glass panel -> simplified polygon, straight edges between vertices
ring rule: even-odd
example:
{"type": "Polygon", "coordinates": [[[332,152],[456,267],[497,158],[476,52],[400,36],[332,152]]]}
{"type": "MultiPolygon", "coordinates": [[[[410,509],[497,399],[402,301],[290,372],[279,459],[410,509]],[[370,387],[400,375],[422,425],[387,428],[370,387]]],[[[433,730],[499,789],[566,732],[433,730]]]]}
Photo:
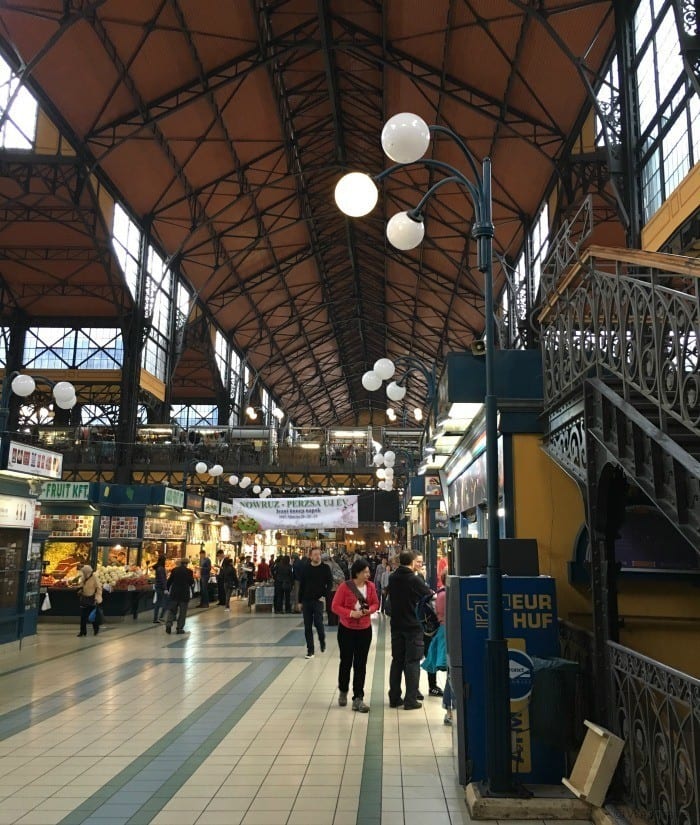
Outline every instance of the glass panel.
{"type": "Polygon", "coordinates": [[[642,196],[645,220],[648,220],[658,209],[662,203],[662,191],[659,158],[659,152],[657,149],[642,169],[642,196]]]}
{"type": "Polygon", "coordinates": [[[675,84],[676,80],[683,74],[684,70],[677,27],[673,11],[669,9],[662,20],[655,38],[657,57],[659,92],[659,101],[663,102],[675,84]]]}
{"type": "Polygon", "coordinates": [[[682,112],[663,140],[662,147],[664,162],[664,176],[666,192],[670,192],[677,187],[690,168],[689,147],[687,129],[687,120],[685,112],[682,112]]]}
{"type": "Polygon", "coordinates": [[[137,288],[139,272],[139,253],[141,241],[141,233],[138,227],[128,216],[124,210],[119,204],[115,202],[112,236],[115,254],[125,276],[126,281],[131,293],[135,297],[137,288]]]}
{"type": "Polygon", "coordinates": [[[0,114],[8,113],[0,131],[0,144],[3,148],[12,149],[32,149],[35,141],[38,106],[36,102],[29,91],[20,83],[8,64],[0,57],[0,114]]]}

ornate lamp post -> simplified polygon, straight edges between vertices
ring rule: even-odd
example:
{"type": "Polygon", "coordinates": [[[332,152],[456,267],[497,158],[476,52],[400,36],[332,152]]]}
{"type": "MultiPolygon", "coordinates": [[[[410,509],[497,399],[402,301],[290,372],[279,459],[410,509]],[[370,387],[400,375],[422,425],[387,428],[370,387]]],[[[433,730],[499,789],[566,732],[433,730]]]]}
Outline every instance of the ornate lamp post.
{"type": "Polygon", "coordinates": [[[428,367],[418,359],[412,356],[402,355],[394,361],[388,358],[377,359],[372,369],[364,373],[362,377],[362,385],[367,391],[372,392],[380,389],[383,381],[387,381],[386,393],[388,398],[393,402],[401,402],[407,393],[406,383],[408,376],[415,371],[422,374],[427,384],[428,398],[435,417],[437,410],[437,379],[435,365],[428,367]],[[399,378],[394,378],[398,369],[400,373],[399,378]]]}
{"type": "MultiPolygon", "coordinates": [[[[486,646],[487,699],[486,710],[486,740],[488,786],[492,794],[508,794],[513,792],[507,643],[503,635],[502,577],[498,529],[498,435],[494,372],[493,275],[492,263],[494,228],[492,220],[491,158],[484,158],[480,172],[476,160],[462,139],[450,129],[439,125],[428,126],[418,115],[402,113],[393,117],[385,124],[381,137],[384,153],[396,163],[373,178],[363,173],[349,173],[338,182],[335,192],[336,203],[345,214],[354,217],[366,216],[374,207],[379,196],[376,183],[403,170],[408,165],[417,163],[444,174],[421,198],[414,209],[396,214],[388,222],[386,232],[389,242],[399,250],[410,250],[419,245],[424,237],[423,207],[446,184],[457,184],[466,189],[472,201],[475,219],[471,233],[477,242],[477,265],[484,278],[485,316],[485,401],[487,469],[487,505],[489,518],[487,582],[488,617],[488,636],[486,646]],[[434,134],[444,134],[457,145],[466,159],[472,178],[445,162],[423,158],[434,134]]],[[[376,368],[382,364],[378,361],[374,369],[362,377],[365,389],[378,389],[382,382],[376,368]]]]}
{"type": "Polygon", "coordinates": [[[0,394],[0,436],[6,432],[10,412],[9,407],[10,399],[13,394],[25,399],[35,391],[37,381],[40,381],[51,388],[55,403],[60,408],[66,410],[72,409],[77,402],[76,392],[74,387],[70,382],[64,381],[55,382],[47,378],[37,375],[33,376],[15,371],[4,377],[0,394]]]}

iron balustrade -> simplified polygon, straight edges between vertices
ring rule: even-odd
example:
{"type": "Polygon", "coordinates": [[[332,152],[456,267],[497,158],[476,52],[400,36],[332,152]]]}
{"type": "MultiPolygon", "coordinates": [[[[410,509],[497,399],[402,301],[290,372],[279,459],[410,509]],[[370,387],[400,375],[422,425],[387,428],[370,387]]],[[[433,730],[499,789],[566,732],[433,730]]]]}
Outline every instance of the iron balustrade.
{"type": "Polygon", "coordinates": [[[700,786],[700,681],[613,642],[608,642],[607,650],[616,709],[615,732],[626,741],[619,772],[623,801],[653,825],[696,825],[700,820],[700,801],[698,797],[700,786]]]}
{"type": "Polygon", "coordinates": [[[654,825],[697,825],[700,819],[700,681],[614,642],[608,642],[605,651],[610,673],[615,718],[608,720],[597,719],[593,705],[593,633],[563,620],[559,626],[562,657],[579,663],[583,676],[575,705],[576,723],[582,727],[585,717],[609,725],[626,742],[611,797],[654,825]]]}
{"type": "Polygon", "coordinates": [[[550,410],[581,391],[584,380],[589,377],[612,378],[623,385],[619,393],[627,400],[641,396],[651,410],[649,418],[657,418],[659,428],[667,432],[669,420],[673,419],[700,436],[700,373],[698,369],[700,326],[700,263],[681,258],[674,266],[674,256],[628,252],[591,247],[581,263],[572,274],[563,276],[564,285],[549,300],[540,314],[546,408],[550,410]],[[641,269],[648,258],[648,269],[641,269]]]}

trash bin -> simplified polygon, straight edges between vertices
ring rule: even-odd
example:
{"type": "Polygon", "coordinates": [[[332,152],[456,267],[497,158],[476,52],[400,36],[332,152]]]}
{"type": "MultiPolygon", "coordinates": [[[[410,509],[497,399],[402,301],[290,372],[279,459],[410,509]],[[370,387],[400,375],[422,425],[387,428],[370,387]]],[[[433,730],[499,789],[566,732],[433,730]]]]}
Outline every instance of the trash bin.
{"type": "Polygon", "coordinates": [[[576,711],[578,680],[581,670],[580,666],[577,662],[557,657],[547,658],[540,658],[532,656],[534,666],[532,687],[529,710],[531,736],[545,744],[564,752],[575,749],[580,743],[580,733],[577,729],[576,711]]]}

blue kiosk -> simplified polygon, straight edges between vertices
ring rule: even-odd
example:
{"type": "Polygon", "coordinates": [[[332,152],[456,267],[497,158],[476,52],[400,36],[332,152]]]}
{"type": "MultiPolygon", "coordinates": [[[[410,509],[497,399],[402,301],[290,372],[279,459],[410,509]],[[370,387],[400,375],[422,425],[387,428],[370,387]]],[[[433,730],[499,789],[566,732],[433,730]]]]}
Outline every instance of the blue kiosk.
{"type": "MultiPolygon", "coordinates": [[[[559,784],[564,770],[564,753],[536,739],[530,731],[529,704],[535,667],[532,656],[539,659],[557,657],[559,653],[555,580],[545,576],[503,576],[504,632],[508,641],[510,676],[513,777],[524,784],[559,784]]],[[[485,677],[484,656],[488,619],[487,584],[485,575],[448,577],[447,617],[446,621],[448,661],[456,708],[456,722],[453,726],[453,741],[459,781],[462,785],[486,779],[485,677]]]]}

